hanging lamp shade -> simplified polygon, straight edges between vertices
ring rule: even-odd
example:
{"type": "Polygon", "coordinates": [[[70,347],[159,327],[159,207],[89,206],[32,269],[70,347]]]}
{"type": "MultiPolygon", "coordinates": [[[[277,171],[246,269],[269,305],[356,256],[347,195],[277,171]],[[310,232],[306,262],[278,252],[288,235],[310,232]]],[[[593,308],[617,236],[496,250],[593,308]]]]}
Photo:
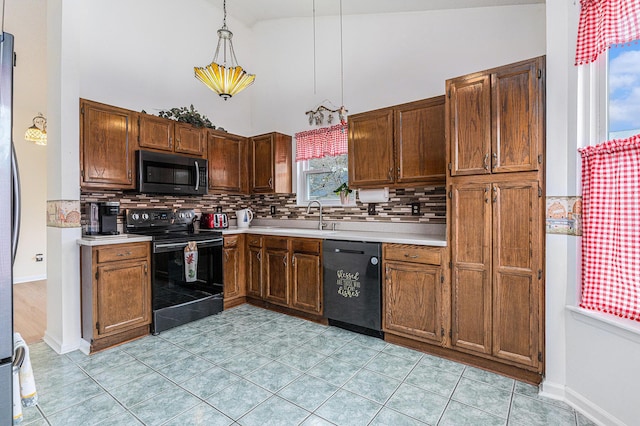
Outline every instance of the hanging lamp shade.
{"type": "Polygon", "coordinates": [[[36,145],[47,146],[46,119],[43,115],[39,113],[36,117],[33,118],[33,124],[26,131],[24,137],[26,141],[34,142],[36,145]]]}
{"type": "Polygon", "coordinates": [[[227,28],[226,21],[226,0],[223,0],[223,7],[224,14],[223,25],[217,32],[218,36],[218,42],[215,54],[212,63],[204,67],[194,67],[195,77],[220,96],[225,100],[240,92],[253,83],[255,79],[255,74],[248,74],[242,67],[238,65],[232,42],[233,33],[227,28]],[[222,62],[219,62],[219,56],[221,49],[223,53],[222,62]],[[227,63],[227,52],[229,52],[229,63],[227,63]]]}

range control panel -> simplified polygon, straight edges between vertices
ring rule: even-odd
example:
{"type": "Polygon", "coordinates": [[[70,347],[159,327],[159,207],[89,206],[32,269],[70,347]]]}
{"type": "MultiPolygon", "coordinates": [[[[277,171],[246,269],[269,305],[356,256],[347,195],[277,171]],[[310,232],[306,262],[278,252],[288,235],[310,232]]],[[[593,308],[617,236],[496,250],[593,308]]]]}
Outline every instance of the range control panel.
{"type": "Polygon", "coordinates": [[[177,225],[188,225],[192,223],[196,217],[194,209],[127,209],[125,216],[125,227],[128,229],[155,228],[166,228],[177,225]]]}

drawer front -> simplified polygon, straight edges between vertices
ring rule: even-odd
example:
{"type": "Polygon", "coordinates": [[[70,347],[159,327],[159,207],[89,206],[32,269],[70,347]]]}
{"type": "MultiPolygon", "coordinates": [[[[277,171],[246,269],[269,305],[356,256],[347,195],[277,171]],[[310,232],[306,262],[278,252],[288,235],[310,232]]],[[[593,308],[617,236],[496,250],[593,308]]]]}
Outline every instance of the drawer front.
{"type": "Polygon", "coordinates": [[[258,247],[262,247],[262,237],[258,235],[249,234],[248,236],[247,234],[247,241],[249,246],[258,247]]]}
{"type": "Polygon", "coordinates": [[[264,240],[264,244],[265,248],[270,249],[280,249],[287,250],[288,248],[288,238],[286,237],[265,237],[264,240]]]}
{"type": "Polygon", "coordinates": [[[321,240],[306,238],[296,238],[292,240],[292,252],[297,253],[304,253],[319,254],[321,250],[321,240]]]}
{"type": "Polygon", "coordinates": [[[238,235],[234,235],[232,236],[225,236],[224,239],[224,247],[226,248],[237,247],[239,242],[239,237],[238,235]]]}
{"type": "Polygon", "coordinates": [[[133,244],[117,244],[95,248],[97,255],[97,262],[100,263],[133,259],[142,258],[146,258],[149,251],[149,243],[135,243],[133,244]]]}
{"type": "Polygon", "coordinates": [[[442,249],[433,247],[398,244],[384,244],[384,260],[390,260],[430,264],[437,265],[441,265],[442,259],[442,249]]]}

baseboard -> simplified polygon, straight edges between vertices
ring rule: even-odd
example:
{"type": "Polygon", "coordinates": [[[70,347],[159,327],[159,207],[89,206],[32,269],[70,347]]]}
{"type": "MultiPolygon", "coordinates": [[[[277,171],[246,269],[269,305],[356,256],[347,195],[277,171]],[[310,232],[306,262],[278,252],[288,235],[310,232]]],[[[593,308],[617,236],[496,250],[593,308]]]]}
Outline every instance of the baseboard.
{"type": "Polygon", "coordinates": [[[556,400],[565,401],[566,397],[565,390],[565,386],[561,384],[547,381],[548,380],[543,380],[540,387],[540,395],[556,400]]]}
{"type": "Polygon", "coordinates": [[[627,425],[623,422],[610,413],[602,409],[597,405],[582,395],[567,387],[564,392],[566,396],[565,401],[570,405],[592,421],[600,425],[623,426],[627,425]]]}
{"type": "Polygon", "coordinates": [[[41,275],[26,276],[15,278],[17,277],[14,277],[13,282],[14,286],[16,284],[30,282],[46,280],[48,275],[44,274],[43,274],[41,275]]]}
{"type": "Polygon", "coordinates": [[[45,334],[42,340],[53,349],[56,353],[61,354],[69,353],[78,349],[78,344],[72,345],[62,345],[57,339],[53,337],[45,330],[45,334]]]}
{"type": "Polygon", "coordinates": [[[78,349],[86,355],[89,355],[91,350],[91,344],[85,340],[81,338],[79,347],[78,349]]]}

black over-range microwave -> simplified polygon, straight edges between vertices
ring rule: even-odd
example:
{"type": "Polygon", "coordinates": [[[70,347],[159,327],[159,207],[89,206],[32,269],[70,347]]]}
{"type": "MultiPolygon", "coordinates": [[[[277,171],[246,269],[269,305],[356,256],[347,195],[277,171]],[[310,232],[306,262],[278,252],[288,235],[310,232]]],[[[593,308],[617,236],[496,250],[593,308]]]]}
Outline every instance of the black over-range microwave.
{"type": "Polygon", "coordinates": [[[137,150],[136,154],[137,172],[137,191],[141,193],[184,195],[202,195],[207,194],[208,186],[208,161],[204,159],[172,154],[168,154],[142,150],[137,150]]]}

